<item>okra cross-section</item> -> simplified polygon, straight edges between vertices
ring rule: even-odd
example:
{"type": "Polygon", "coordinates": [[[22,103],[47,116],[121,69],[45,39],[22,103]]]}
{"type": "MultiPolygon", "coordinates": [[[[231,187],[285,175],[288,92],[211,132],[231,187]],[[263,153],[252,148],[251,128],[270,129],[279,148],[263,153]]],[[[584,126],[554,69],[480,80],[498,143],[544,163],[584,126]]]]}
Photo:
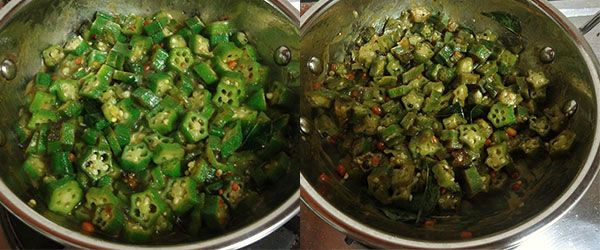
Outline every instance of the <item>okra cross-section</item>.
{"type": "Polygon", "coordinates": [[[77,163],[82,170],[93,180],[95,181],[101,178],[107,174],[111,170],[112,166],[112,159],[111,154],[109,151],[94,147],[90,147],[79,159],[77,163]]]}
{"type": "Polygon", "coordinates": [[[100,228],[104,232],[110,234],[117,234],[122,228],[125,221],[125,216],[121,209],[117,206],[110,205],[106,205],[97,208],[95,212],[94,217],[92,223],[100,228]]]}
{"type": "Polygon", "coordinates": [[[164,144],[159,144],[155,150],[152,158],[153,162],[157,164],[161,164],[170,160],[175,159],[183,159],[183,157],[185,153],[185,151],[182,146],[176,143],[172,143],[170,144],[162,143],[164,144]]]}
{"type": "Polygon", "coordinates": [[[104,80],[100,77],[96,75],[94,75],[84,80],[84,82],[80,90],[80,95],[88,98],[95,99],[99,99],[101,94],[109,88],[108,83],[108,82],[104,80]]]}
{"type": "Polygon", "coordinates": [[[183,134],[188,142],[195,143],[207,137],[209,133],[208,132],[208,119],[195,111],[189,111],[184,117],[182,123],[181,121],[180,130],[183,134]]]}
{"type": "Polygon", "coordinates": [[[78,204],[82,197],[82,189],[76,181],[69,177],[64,177],[64,178],[48,183],[47,187],[48,201],[48,209],[51,211],[63,214],[67,214],[78,204]]]}
{"type": "Polygon", "coordinates": [[[146,169],[152,158],[152,153],[144,142],[133,145],[126,145],[121,156],[121,166],[125,171],[139,172],[146,169]]]}
{"type": "Polygon", "coordinates": [[[508,125],[513,124],[515,121],[514,108],[508,105],[500,103],[495,103],[497,104],[492,105],[488,114],[488,118],[493,124],[496,128],[499,128],[508,125]]]}
{"type": "Polygon", "coordinates": [[[170,181],[168,188],[166,192],[166,202],[177,215],[182,215],[189,211],[198,201],[198,195],[196,189],[196,182],[190,177],[180,177],[170,181]]]}
{"type": "Polygon", "coordinates": [[[143,226],[148,227],[152,226],[166,209],[166,204],[162,200],[158,192],[154,189],[149,189],[143,192],[131,195],[129,215],[131,219],[135,220],[143,226]]]}
{"type": "Polygon", "coordinates": [[[171,69],[180,72],[185,72],[194,62],[194,58],[192,53],[189,48],[184,47],[186,48],[172,48],[169,54],[168,65],[169,69],[171,69]]]}
{"type": "Polygon", "coordinates": [[[158,133],[165,134],[173,130],[174,123],[177,119],[177,112],[173,109],[169,108],[165,108],[157,113],[149,119],[148,123],[150,128],[158,133]]]}
{"type": "Polygon", "coordinates": [[[228,208],[227,204],[223,200],[220,196],[208,195],[205,199],[205,204],[201,212],[203,220],[210,229],[219,231],[223,231],[229,219],[228,208]]]}

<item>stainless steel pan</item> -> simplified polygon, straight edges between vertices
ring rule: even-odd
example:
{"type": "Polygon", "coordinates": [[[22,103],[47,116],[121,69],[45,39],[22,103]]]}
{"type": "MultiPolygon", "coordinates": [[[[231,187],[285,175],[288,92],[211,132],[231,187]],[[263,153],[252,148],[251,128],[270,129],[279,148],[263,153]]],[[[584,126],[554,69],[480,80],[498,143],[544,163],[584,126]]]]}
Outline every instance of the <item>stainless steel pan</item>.
{"type": "Polygon", "coordinates": [[[349,0],[319,1],[301,20],[301,71],[303,87],[313,83],[318,77],[314,62],[320,62],[326,69],[328,62],[343,55],[347,46],[358,36],[361,28],[371,25],[380,30],[385,22],[385,17],[398,17],[401,10],[421,6],[443,11],[458,19],[459,23],[481,31],[488,27],[502,36],[509,33],[500,25],[480,14],[485,11],[505,11],[516,15],[522,23],[525,49],[520,58],[519,68],[541,70],[550,77],[552,84],[550,100],[561,105],[570,99],[578,102],[578,110],[567,125],[578,134],[575,148],[565,157],[551,161],[540,159],[540,166],[525,166],[523,174],[539,180],[527,182],[525,194],[521,196],[507,194],[477,200],[471,209],[462,209],[459,214],[442,219],[432,228],[391,221],[376,210],[377,203],[367,197],[362,197],[353,188],[337,184],[325,184],[317,180],[321,172],[335,177],[336,155],[328,155],[324,153],[325,144],[311,125],[313,117],[304,97],[301,102],[301,126],[304,134],[300,154],[305,161],[301,169],[301,199],[316,213],[334,227],[353,238],[373,246],[391,248],[411,247],[424,248],[480,248],[504,246],[514,246],[535,232],[544,229],[557,220],[579,200],[588,188],[598,171],[600,135],[598,118],[599,104],[597,96],[600,90],[600,76],[598,60],[585,40],[581,31],[575,27],[558,11],[545,1],[539,0],[433,0],[419,1],[400,0],[378,1],[349,0]],[[556,53],[555,60],[548,64],[540,63],[540,50],[550,46],[556,53]],[[461,231],[469,231],[474,234],[472,239],[460,239],[461,231]]]}
{"type": "MultiPolygon", "coordinates": [[[[26,180],[17,174],[25,157],[10,131],[12,124],[16,121],[22,101],[22,94],[27,83],[42,66],[40,52],[52,44],[59,44],[70,38],[84,20],[92,18],[96,11],[105,11],[118,13],[135,13],[149,15],[162,10],[169,10],[186,15],[199,15],[206,23],[226,16],[231,18],[236,27],[247,32],[251,43],[255,45],[264,62],[273,70],[272,77],[284,82],[288,74],[286,68],[274,64],[274,52],[279,46],[284,45],[291,49],[293,61],[299,59],[299,35],[298,30],[299,14],[287,1],[273,0],[177,0],[173,1],[133,0],[126,1],[106,0],[79,0],[63,1],[41,0],[13,0],[0,10],[0,61],[10,59],[2,64],[0,80],[0,137],[2,144],[0,148],[0,179],[0,200],[4,206],[27,224],[50,238],[72,247],[121,249],[146,246],[130,245],[80,233],[80,226],[46,211],[44,205],[38,205],[33,209],[25,204],[32,198],[41,201],[39,192],[28,187],[26,180]]],[[[195,248],[238,248],[249,244],[272,232],[298,212],[298,203],[299,191],[297,166],[266,194],[264,201],[253,215],[234,224],[228,233],[216,237],[191,239],[175,235],[166,240],[153,244],[152,247],[180,249],[195,248]]]]}

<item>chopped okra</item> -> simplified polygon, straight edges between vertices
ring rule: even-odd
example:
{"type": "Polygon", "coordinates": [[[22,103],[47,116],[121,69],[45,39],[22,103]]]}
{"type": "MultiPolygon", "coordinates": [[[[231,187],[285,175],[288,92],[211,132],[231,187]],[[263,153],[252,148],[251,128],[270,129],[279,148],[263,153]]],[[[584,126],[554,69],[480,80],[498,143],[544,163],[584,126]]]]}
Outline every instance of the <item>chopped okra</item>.
{"type": "Polygon", "coordinates": [[[271,82],[270,78],[279,79],[279,71],[288,70],[298,78],[299,67],[296,61],[285,67],[270,70],[269,61],[261,60],[256,47],[264,37],[245,32],[228,20],[220,20],[205,24],[200,15],[184,18],[184,14],[161,11],[151,16],[98,12],[62,44],[54,44],[39,52],[44,64],[41,71],[29,77],[31,81],[26,90],[18,120],[12,127],[25,155],[20,171],[28,183],[46,198],[28,197],[30,207],[45,205],[44,211],[69,218],[64,219],[92,227],[94,236],[108,237],[133,243],[150,244],[176,234],[186,241],[209,238],[237,227],[237,223],[256,212],[270,186],[282,181],[284,176],[292,174],[291,144],[287,140],[294,137],[293,114],[297,112],[299,87],[286,77],[278,82],[271,82]]]}
{"type": "MultiPolygon", "coordinates": [[[[306,80],[305,103],[311,110],[313,126],[330,156],[332,176],[326,172],[319,178],[329,184],[336,181],[349,190],[364,190],[381,207],[398,211],[403,215],[414,215],[414,219],[400,219],[410,221],[436,220],[448,215],[449,210],[460,210],[464,201],[468,201],[468,207],[477,205],[475,197],[489,195],[488,190],[514,192],[510,187],[506,188],[507,179],[519,164],[530,164],[552,156],[562,156],[577,146],[577,138],[570,128],[569,118],[550,97],[559,99],[560,94],[552,93],[556,72],[521,61],[521,50],[515,49],[514,39],[482,25],[462,26],[445,13],[423,7],[400,12],[397,18],[387,17],[375,27],[364,27],[353,44],[349,44],[346,51],[330,51],[336,62],[325,62],[331,68],[326,73],[306,80]]],[[[218,105],[235,104],[228,99],[220,98],[218,105]]],[[[398,220],[396,213],[392,216],[384,212],[391,220],[398,220]]],[[[260,171],[255,171],[257,178],[261,178],[260,171]]],[[[261,99],[260,94],[252,99],[261,99]]]]}

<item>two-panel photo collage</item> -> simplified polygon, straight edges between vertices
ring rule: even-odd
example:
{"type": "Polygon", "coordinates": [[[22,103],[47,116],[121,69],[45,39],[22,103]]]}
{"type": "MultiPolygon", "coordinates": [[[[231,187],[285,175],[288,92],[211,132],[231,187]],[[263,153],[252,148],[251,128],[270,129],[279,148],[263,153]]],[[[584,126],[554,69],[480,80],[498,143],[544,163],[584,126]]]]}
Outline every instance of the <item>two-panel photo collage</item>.
{"type": "Polygon", "coordinates": [[[586,250],[600,249],[600,62],[600,1],[594,0],[155,0],[0,0],[0,239],[0,249],[448,249],[586,250]]]}

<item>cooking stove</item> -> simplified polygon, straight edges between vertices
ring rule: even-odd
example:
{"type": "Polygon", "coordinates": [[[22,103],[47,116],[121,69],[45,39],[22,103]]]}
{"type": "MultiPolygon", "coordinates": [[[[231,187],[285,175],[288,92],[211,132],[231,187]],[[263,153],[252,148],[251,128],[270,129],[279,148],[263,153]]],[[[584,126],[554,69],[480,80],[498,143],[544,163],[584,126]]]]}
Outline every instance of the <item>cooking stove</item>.
{"type": "MultiPolygon", "coordinates": [[[[592,185],[580,201],[566,214],[558,221],[545,230],[537,232],[514,249],[518,250],[533,249],[557,250],[568,249],[600,249],[600,179],[598,175],[592,185]]],[[[302,203],[301,208],[301,227],[300,231],[302,235],[300,242],[302,248],[309,249],[364,249],[368,247],[344,235],[322,220],[302,203]]],[[[600,0],[557,0],[549,2],[557,8],[572,22],[578,27],[582,27],[587,21],[591,20],[594,14],[600,11],[600,0]]],[[[600,59],[600,24],[593,29],[584,36],[595,51],[596,56],[600,59]]],[[[301,13],[305,12],[318,1],[312,0],[302,0],[301,13]]]]}

